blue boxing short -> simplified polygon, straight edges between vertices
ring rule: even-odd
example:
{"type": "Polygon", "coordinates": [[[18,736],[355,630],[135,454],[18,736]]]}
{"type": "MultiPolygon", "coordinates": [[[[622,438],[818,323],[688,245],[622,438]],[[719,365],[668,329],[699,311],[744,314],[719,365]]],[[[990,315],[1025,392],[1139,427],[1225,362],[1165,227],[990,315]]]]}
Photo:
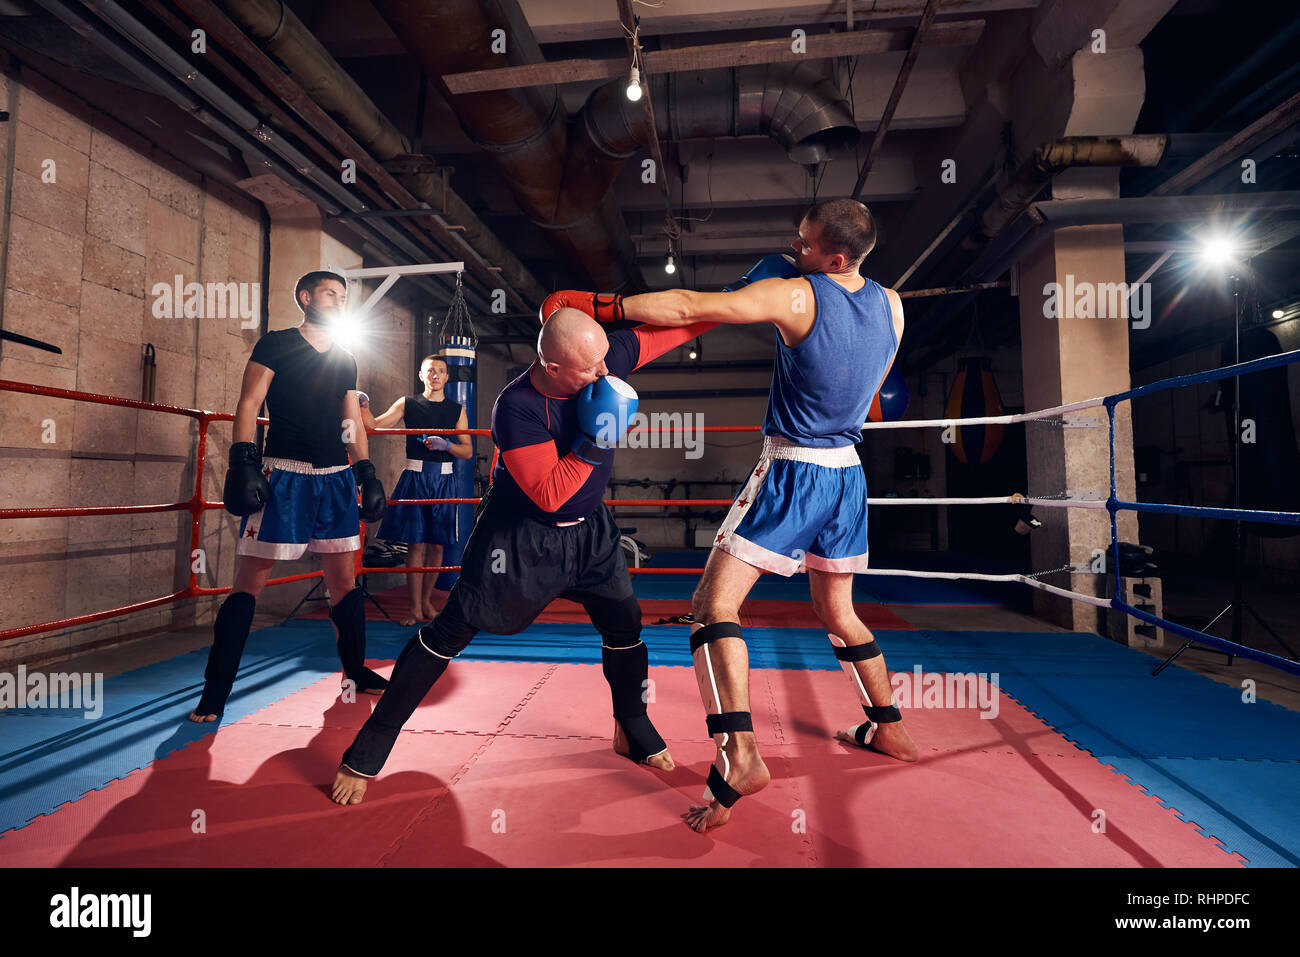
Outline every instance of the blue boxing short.
{"type": "Polygon", "coordinates": [[[864,572],[868,570],[867,493],[865,477],[854,445],[837,448],[806,448],[778,436],[766,436],[759,461],[746,484],[738,494],[715,539],[713,546],[751,565],[787,577],[808,568],[828,572],[864,572]]]}
{"type": "Polygon", "coordinates": [[[361,547],[359,510],[355,477],[349,465],[314,468],[308,463],[287,459],[263,458],[263,471],[270,488],[270,498],[260,511],[242,519],[237,554],[280,560],[300,558],[309,549],[318,553],[354,552],[361,547]]]}
{"type": "MultiPolygon", "coordinates": [[[[448,545],[459,541],[458,517],[459,505],[403,505],[395,504],[388,507],[377,535],[381,540],[414,544],[448,545]]],[[[408,460],[391,496],[392,499],[443,499],[456,497],[453,462],[408,460]]]]}

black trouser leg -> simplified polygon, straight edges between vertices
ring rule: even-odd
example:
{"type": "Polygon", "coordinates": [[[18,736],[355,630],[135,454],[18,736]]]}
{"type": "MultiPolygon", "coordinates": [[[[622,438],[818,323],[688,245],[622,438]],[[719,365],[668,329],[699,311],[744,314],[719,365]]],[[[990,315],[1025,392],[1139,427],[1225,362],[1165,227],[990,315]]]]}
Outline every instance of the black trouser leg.
{"type": "Polygon", "coordinates": [[[343,756],[342,763],[356,773],[369,777],[379,774],[393,747],[398,734],[454,657],[467,646],[478,630],[466,622],[460,614],[454,588],[444,609],[430,626],[426,626],[410,639],[396,662],[388,687],[365,724],[343,756]]]}

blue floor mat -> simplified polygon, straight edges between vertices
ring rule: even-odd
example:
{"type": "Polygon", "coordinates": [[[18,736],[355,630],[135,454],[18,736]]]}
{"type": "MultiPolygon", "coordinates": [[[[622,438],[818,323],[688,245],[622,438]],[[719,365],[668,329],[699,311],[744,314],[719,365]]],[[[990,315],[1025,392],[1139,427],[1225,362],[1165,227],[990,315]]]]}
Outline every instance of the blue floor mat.
{"type": "Polygon", "coordinates": [[[1096,635],[929,631],[930,638],[946,655],[934,669],[1000,674],[1000,686],[1048,724],[1082,748],[1107,761],[1113,757],[1230,758],[1290,761],[1300,760],[1300,714],[1263,700],[1243,704],[1240,690],[1176,666],[1152,677],[1156,659],[1096,635]]]}
{"type": "MultiPolygon", "coordinates": [[[[92,720],[65,712],[13,708],[0,715],[0,832],[13,828],[146,765],[214,732],[218,725],[190,723],[185,717],[198,701],[207,659],[206,648],[105,679],[102,717],[92,720]]],[[[239,677],[221,723],[229,724],[295,692],[338,668],[332,628],[325,622],[293,622],[287,625],[259,630],[249,635],[239,677]]]]}
{"type": "Polygon", "coordinates": [[[1194,823],[1202,834],[1218,839],[1228,850],[1240,853],[1252,867],[1300,867],[1300,830],[1297,826],[1297,808],[1300,804],[1300,765],[1290,762],[1172,758],[1120,759],[1109,761],[1122,774],[1158,797],[1162,805],[1176,810],[1181,819],[1194,823]]]}

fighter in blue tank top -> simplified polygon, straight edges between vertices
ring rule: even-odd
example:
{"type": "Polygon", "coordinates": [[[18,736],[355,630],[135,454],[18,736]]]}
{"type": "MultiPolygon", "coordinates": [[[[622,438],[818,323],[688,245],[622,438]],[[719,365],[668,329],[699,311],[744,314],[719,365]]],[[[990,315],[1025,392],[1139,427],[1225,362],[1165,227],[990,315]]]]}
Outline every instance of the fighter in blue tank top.
{"type": "Polygon", "coordinates": [[[867,570],[867,489],[855,447],[873,397],[892,365],[904,326],[899,295],[859,275],[859,265],[875,244],[876,226],[866,206],[851,200],[831,200],[814,207],[800,224],[794,262],[745,277],[743,288],[721,294],[676,290],[629,297],[613,304],[623,319],[679,327],[693,322],[772,323],[779,333],[761,456],[720,528],[693,601],[692,654],[697,680],[705,693],[708,729],[719,749],[700,804],[691,804],[685,822],[699,833],[728,822],[735,802],[766,787],[771,777],[760,756],[749,709],[747,656],[738,611],[762,571],[788,575],[807,568],[814,607],[863,707],[867,721],[836,733],[837,738],[911,763],[919,754],[894,703],[885,661],[870,630],[857,618],[852,599],[852,573],[867,570]]]}

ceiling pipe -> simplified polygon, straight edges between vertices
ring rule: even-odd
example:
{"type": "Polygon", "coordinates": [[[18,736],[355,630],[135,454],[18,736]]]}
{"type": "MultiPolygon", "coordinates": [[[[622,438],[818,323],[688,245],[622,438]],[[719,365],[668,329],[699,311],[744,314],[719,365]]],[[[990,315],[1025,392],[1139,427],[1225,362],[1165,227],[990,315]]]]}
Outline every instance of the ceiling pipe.
{"type": "Polygon", "coordinates": [[[976,278],[1000,276],[1025,254],[1029,247],[1057,229],[1073,226],[1181,222],[1198,220],[1225,214],[1300,210],[1300,190],[1266,193],[1176,196],[1158,196],[1046,201],[1034,204],[1022,227],[1006,234],[1007,242],[990,247],[966,272],[976,278]]]}
{"type": "MultiPolygon", "coordinates": [[[[767,135],[782,145],[791,161],[806,165],[819,163],[852,149],[860,135],[848,104],[832,81],[811,63],[775,63],[761,66],[653,75],[649,80],[658,138],[674,140],[767,135]]],[[[593,187],[613,183],[628,159],[640,151],[649,140],[648,122],[641,104],[629,101],[625,95],[626,77],[594,89],[577,118],[574,141],[570,149],[573,166],[590,179],[593,187]]]]}
{"type": "Polygon", "coordinates": [[[453,95],[442,81],[441,75],[501,66],[544,62],[539,46],[516,0],[374,0],[376,9],[445,97],[467,134],[494,163],[525,215],[548,233],[561,255],[585,275],[586,282],[601,292],[635,292],[645,288],[630,235],[609,183],[594,182],[579,162],[570,163],[566,125],[568,119],[555,85],[453,95]]]}
{"type": "MultiPolygon", "coordinates": [[[[1039,193],[1061,172],[1075,167],[1155,167],[1170,149],[1170,136],[1128,134],[1115,136],[1088,136],[1059,138],[1044,143],[1018,168],[1012,182],[1002,190],[976,218],[965,238],[951,248],[935,268],[926,272],[951,285],[964,286],[1002,275],[984,267],[1001,251],[1015,246],[1032,228],[1022,216],[1039,193]],[[1006,231],[1013,225],[1014,238],[1006,231]]],[[[969,300],[953,296],[932,305],[921,314],[919,321],[925,339],[932,338],[934,329],[941,328],[969,300]]]]}
{"type": "MultiPolygon", "coordinates": [[[[194,69],[168,45],[114,3],[103,0],[93,0],[93,6],[113,29],[86,19],[83,14],[59,0],[38,0],[41,6],[147,84],[153,90],[205,124],[238,150],[250,154],[327,211],[360,206],[360,202],[331,176],[324,174],[311,160],[260,121],[194,69]]],[[[382,224],[365,224],[358,230],[367,238],[418,262],[423,258],[420,250],[407,236],[382,224]]],[[[424,280],[421,287],[441,293],[440,287],[424,280]]]]}
{"type": "Polygon", "coordinates": [[[979,236],[973,243],[978,246],[999,235],[1022,213],[1055,175],[1073,167],[1153,167],[1159,164],[1168,147],[1169,137],[1158,135],[1088,136],[1060,138],[1040,146],[1028,160],[1020,166],[1012,183],[1001,192],[980,217],[978,228],[979,236]]]}
{"type": "MultiPolygon", "coordinates": [[[[791,161],[805,165],[817,164],[853,148],[860,136],[849,104],[832,81],[814,63],[800,62],[684,73],[654,74],[649,80],[656,105],[657,136],[673,140],[766,135],[781,144],[791,161]]],[[[603,156],[625,160],[649,140],[645,110],[625,97],[626,78],[620,78],[593,90],[579,116],[578,129],[603,156]]]]}
{"type": "MultiPolygon", "coordinates": [[[[302,100],[304,95],[380,163],[409,159],[411,144],[281,0],[215,0],[238,27],[283,64],[286,73],[261,63],[249,64],[273,91],[301,113],[313,113],[302,100]]],[[[368,171],[402,203],[412,206],[418,201],[442,209],[445,196],[445,214],[431,217],[444,226],[442,232],[452,235],[446,225],[464,227],[455,241],[444,236],[444,244],[459,253],[459,246],[465,246],[469,263],[480,256],[486,273],[490,264],[500,268],[499,282],[516,291],[530,309],[538,306],[547,293],[534,276],[455,191],[420,173],[391,175],[387,170],[358,156],[358,166],[373,166],[368,171]]],[[[200,10],[213,5],[212,0],[190,0],[200,10]]],[[[479,277],[486,282],[499,281],[495,275],[479,277]]]]}

